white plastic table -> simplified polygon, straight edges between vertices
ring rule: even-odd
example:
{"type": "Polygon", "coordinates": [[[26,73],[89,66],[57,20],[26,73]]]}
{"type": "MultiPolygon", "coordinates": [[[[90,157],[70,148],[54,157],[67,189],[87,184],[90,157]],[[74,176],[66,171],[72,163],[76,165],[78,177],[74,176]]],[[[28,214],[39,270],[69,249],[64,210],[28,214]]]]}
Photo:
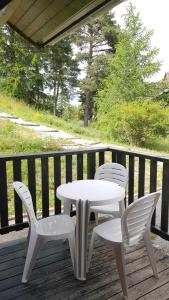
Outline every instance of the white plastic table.
{"type": "Polygon", "coordinates": [[[56,193],[58,198],[64,202],[64,213],[69,214],[71,204],[76,204],[76,243],[75,274],[78,280],[86,280],[87,262],[87,256],[88,234],[88,222],[89,216],[90,206],[102,205],[116,203],[124,199],[125,195],[125,189],[121,187],[117,184],[112,182],[101,180],[81,180],[77,181],[74,181],[70,183],[60,185],[57,189],[56,193]]]}

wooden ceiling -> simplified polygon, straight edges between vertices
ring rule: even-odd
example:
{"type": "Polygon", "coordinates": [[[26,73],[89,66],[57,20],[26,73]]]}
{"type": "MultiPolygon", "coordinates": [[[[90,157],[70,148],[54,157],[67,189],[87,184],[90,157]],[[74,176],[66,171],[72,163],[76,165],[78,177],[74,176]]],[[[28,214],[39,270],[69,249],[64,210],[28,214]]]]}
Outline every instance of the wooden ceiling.
{"type": "Polygon", "coordinates": [[[1,25],[5,23],[9,24],[12,28],[34,44],[41,46],[48,44],[52,44],[56,42],[62,38],[67,35],[78,27],[86,22],[86,20],[104,10],[115,6],[124,1],[122,0],[0,0],[0,23],[1,25]]]}

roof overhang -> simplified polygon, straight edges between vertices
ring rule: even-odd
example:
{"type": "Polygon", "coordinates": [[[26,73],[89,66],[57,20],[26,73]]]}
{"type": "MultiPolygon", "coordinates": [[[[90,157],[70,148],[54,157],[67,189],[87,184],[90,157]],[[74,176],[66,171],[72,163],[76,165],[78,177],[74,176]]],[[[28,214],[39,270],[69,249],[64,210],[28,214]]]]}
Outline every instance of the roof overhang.
{"type": "Polygon", "coordinates": [[[88,20],[92,17],[94,17],[104,10],[113,8],[125,0],[25,0],[0,0],[0,26],[6,23],[12,27],[16,31],[32,43],[39,46],[44,46],[48,44],[53,44],[69,34],[82,25],[88,20]]]}

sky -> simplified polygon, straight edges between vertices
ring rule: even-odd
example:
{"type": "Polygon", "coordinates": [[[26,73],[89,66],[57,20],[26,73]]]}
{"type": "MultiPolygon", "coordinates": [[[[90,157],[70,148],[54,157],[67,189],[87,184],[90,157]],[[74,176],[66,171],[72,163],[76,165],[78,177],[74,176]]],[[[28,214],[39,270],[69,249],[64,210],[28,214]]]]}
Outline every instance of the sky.
{"type": "MultiPolygon", "coordinates": [[[[169,15],[169,0],[131,0],[130,2],[135,5],[137,11],[140,15],[143,24],[149,29],[153,29],[154,33],[152,37],[151,42],[152,46],[160,49],[159,53],[158,58],[162,63],[161,69],[159,73],[158,73],[152,77],[152,81],[158,81],[164,77],[165,72],[169,72],[169,15]]],[[[122,20],[122,16],[125,12],[125,9],[129,2],[129,0],[115,7],[112,11],[115,13],[115,17],[118,23],[122,26],[123,24],[122,20]]]]}

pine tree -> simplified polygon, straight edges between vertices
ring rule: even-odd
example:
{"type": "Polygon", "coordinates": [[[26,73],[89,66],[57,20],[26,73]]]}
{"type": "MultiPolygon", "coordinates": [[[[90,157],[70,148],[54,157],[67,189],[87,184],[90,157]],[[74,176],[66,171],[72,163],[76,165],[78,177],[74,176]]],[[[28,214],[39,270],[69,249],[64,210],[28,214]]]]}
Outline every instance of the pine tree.
{"type": "Polygon", "coordinates": [[[73,39],[75,43],[79,50],[77,57],[79,62],[83,65],[83,73],[85,73],[85,77],[81,80],[79,85],[80,89],[81,99],[83,104],[84,110],[84,126],[88,126],[88,121],[93,115],[94,96],[101,85],[103,79],[107,74],[107,56],[114,54],[115,50],[115,44],[117,40],[117,27],[113,18],[113,15],[110,13],[96,19],[85,25],[79,30],[74,34],[73,39]]]}
{"type": "Polygon", "coordinates": [[[112,109],[112,105],[120,101],[133,101],[141,98],[153,96],[155,92],[155,84],[150,83],[151,76],[160,70],[160,64],[157,58],[158,50],[157,48],[152,48],[151,43],[151,38],[154,32],[146,29],[141,22],[139,14],[135,12],[135,7],[130,3],[124,16],[125,28],[119,33],[119,40],[116,46],[116,56],[109,58],[109,74],[103,84],[103,88],[100,90],[98,98],[99,108],[99,113],[103,114],[112,109]]]}

